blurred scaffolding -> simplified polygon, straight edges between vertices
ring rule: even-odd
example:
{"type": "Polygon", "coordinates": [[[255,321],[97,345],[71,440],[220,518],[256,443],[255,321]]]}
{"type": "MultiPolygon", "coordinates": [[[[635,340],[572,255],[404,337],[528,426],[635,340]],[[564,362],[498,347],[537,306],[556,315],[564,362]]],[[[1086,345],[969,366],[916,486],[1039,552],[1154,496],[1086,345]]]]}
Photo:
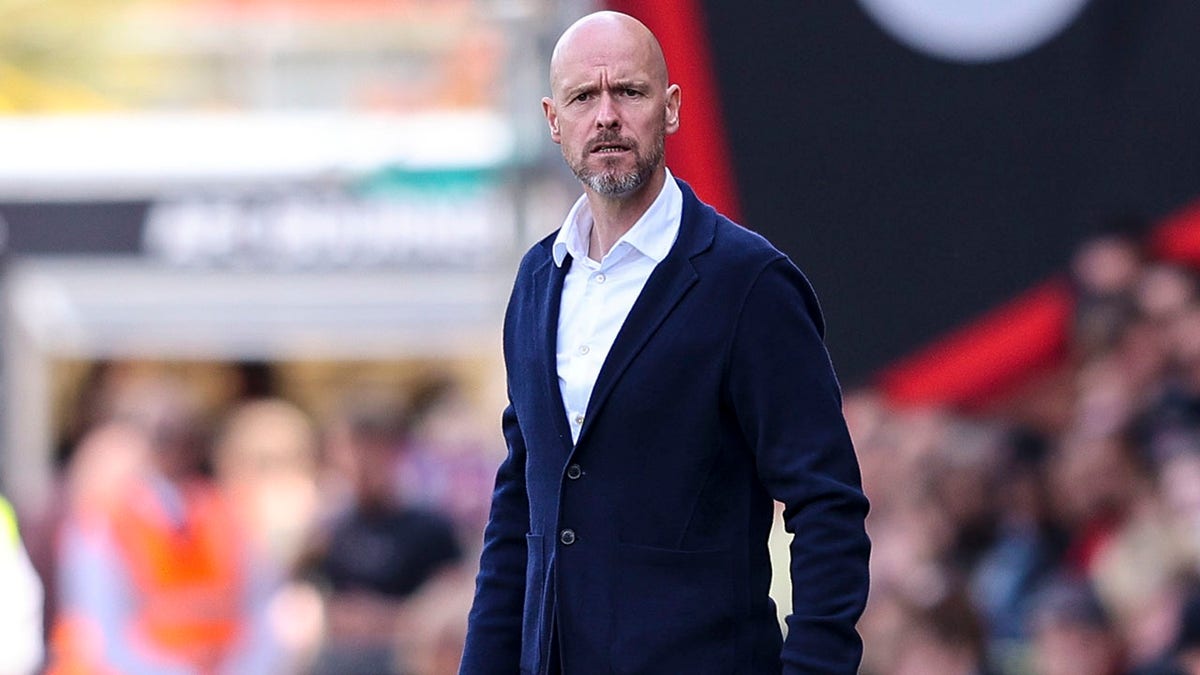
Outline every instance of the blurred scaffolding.
{"type": "Polygon", "coordinates": [[[0,1],[0,209],[5,238],[5,446],[0,483],[22,503],[43,497],[50,480],[49,450],[56,442],[55,398],[66,385],[54,376],[54,364],[102,359],[313,361],[410,360],[495,361],[500,316],[516,253],[556,221],[572,193],[544,136],[537,102],[545,87],[545,50],[573,4],[526,1],[113,0],[91,3],[0,1]]]}

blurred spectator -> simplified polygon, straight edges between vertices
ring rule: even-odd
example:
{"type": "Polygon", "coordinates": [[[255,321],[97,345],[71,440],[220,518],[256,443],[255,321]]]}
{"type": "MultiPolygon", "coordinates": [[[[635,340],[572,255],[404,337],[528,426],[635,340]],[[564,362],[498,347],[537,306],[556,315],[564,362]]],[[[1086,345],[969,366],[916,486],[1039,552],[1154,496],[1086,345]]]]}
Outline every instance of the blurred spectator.
{"type": "Polygon", "coordinates": [[[42,615],[43,589],[22,544],[14,510],[9,502],[0,495],[0,597],[5,598],[0,604],[0,635],[4,635],[4,647],[0,651],[0,675],[29,675],[37,671],[43,657],[42,615]]]}
{"type": "Polygon", "coordinates": [[[1200,675],[1200,591],[1193,589],[1188,596],[1181,615],[1172,649],[1172,659],[1158,671],[1145,675],[1200,675]]]}
{"type": "Polygon", "coordinates": [[[1159,474],[1159,484],[1165,511],[1163,516],[1167,521],[1167,526],[1189,560],[1195,561],[1200,560],[1200,438],[1179,438],[1184,445],[1162,459],[1159,474]]]}
{"type": "Polygon", "coordinates": [[[80,444],[70,468],[70,506],[60,539],[59,589],[62,597],[51,643],[50,673],[59,673],[261,673],[277,672],[277,650],[265,620],[270,587],[250,563],[243,535],[224,497],[197,471],[201,457],[192,412],[185,393],[176,382],[155,380],[131,384],[113,398],[112,420],[88,433],[80,444]]]}
{"type": "Polygon", "coordinates": [[[403,440],[402,411],[387,398],[364,397],[350,403],[331,425],[326,441],[330,461],[344,472],[352,491],[351,502],[317,539],[308,567],[328,589],[326,640],[314,666],[314,673],[409,673],[412,666],[396,646],[403,641],[407,618],[414,610],[410,602],[416,592],[461,559],[461,546],[450,521],[440,514],[405,504],[398,499],[395,478],[403,440]]]}
{"type": "Polygon", "coordinates": [[[280,588],[270,602],[269,624],[273,638],[285,652],[288,672],[302,671],[314,655],[320,640],[322,613],[320,598],[310,585],[285,581],[299,563],[303,547],[312,534],[318,509],[318,494],[316,481],[318,442],[316,432],[308,416],[296,406],[282,399],[270,398],[250,401],[238,405],[226,419],[214,442],[213,464],[216,480],[226,498],[234,505],[239,527],[246,535],[251,560],[263,578],[279,580],[280,588]]]}
{"type": "Polygon", "coordinates": [[[318,506],[316,477],[318,444],[316,432],[306,414],[294,405],[280,399],[262,399],[241,404],[229,415],[214,441],[213,466],[217,482],[238,507],[238,515],[259,559],[272,569],[282,572],[293,568],[305,542],[311,534],[318,506]]]}
{"type": "Polygon", "coordinates": [[[1119,675],[1123,670],[1123,656],[1120,643],[1113,631],[1108,617],[1092,591],[1085,583],[1065,580],[1048,585],[1039,595],[1032,612],[1033,640],[1033,670],[1040,675],[1119,675]]]}
{"type": "Polygon", "coordinates": [[[955,592],[948,595],[933,606],[913,612],[913,619],[903,629],[893,668],[883,671],[888,675],[985,675],[985,634],[980,620],[964,593],[955,592]]]}
{"type": "Polygon", "coordinates": [[[1067,526],[1072,534],[1065,560],[1071,573],[1085,575],[1093,572],[1096,559],[1120,532],[1146,485],[1124,442],[1110,435],[1091,438],[1077,437],[1062,440],[1048,467],[1057,517],[1067,526]]]}
{"type": "Polygon", "coordinates": [[[482,534],[488,518],[495,470],[503,455],[503,446],[492,438],[491,430],[479,428],[475,411],[458,381],[443,376],[418,386],[409,403],[405,428],[404,451],[397,467],[397,478],[402,500],[445,514],[454,521],[462,541],[477,545],[482,543],[482,534]]]}
{"type": "Polygon", "coordinates": [[[1047,449],[1043,438],[1030,432],[1012,434],[994,480],[1004,487],[994,493],[993,505],[998,517],[996,537],[970,574],[971,594],[985,619],[991,644],[991,658],[996,664],[1019,658],[1021,644],[1027,637],[1025,619],[1031,598],[1060,559],[1065,545],[1065,536],[1052,520],[1045,476],[1047,449]]]}
{"type": "Polygon", "coordinates": [[[1077,251],[1071,263],[1071,271],[1077,292],[1077,309],[1075,318],[1074,345],[1081,354],[1088,356],[1104,351],[1114,345],[1134,311],[1133,292],[1139,275],[1143,257],[1139,241],[1128,230],[1115,232],[1089,240],[1077,251]]]}

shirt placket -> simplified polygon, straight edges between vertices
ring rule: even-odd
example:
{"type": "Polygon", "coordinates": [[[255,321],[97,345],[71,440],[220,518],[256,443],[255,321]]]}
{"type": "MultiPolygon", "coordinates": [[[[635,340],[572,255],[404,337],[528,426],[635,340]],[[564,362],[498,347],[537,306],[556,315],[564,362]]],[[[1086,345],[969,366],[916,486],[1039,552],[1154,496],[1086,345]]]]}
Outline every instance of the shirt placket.
{"type": "Polygon", "coordinates": [[[575,318],[579,323],[579,330],[571,332],[577,339],[575,344],[568,346],[572,363],[572,377],[570,383],[572,409],[569,413],[573,437],[577,439],[585,419],[585,413],[594,378],[589,377],[590,367],[587,361],[594,342],[601,312],[604,302],[604,293],[593,281],[598,272],[589,265],[588,274],[575,318]]]}

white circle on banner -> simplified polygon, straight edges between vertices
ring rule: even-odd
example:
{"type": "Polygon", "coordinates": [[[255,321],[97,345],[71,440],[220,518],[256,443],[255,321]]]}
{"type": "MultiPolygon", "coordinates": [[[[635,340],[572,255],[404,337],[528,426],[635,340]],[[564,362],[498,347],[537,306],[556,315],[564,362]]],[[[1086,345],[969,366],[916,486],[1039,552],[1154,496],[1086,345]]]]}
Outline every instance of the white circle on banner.
{"type": "Polygon", "coordinates": [[[866,12],[891,36],[911,48],[934,57],[963,62],[986,62],[1012,58],[1028,52],[1052,38],[1072,23],[1089,0],[857,0],[866,12]]]}

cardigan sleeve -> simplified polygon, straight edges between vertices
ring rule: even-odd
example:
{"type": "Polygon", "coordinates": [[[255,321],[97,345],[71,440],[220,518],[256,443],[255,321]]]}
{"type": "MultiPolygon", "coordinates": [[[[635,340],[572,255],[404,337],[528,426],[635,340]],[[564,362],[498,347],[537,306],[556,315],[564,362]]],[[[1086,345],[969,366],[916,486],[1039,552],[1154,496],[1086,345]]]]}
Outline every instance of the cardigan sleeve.
{"type": "Polygon", "coordinates": [[[529,521],[529,507],[525,484],[525,446],[515,411],[510,403],[502,417],[502,426],[509,453],[497,472],[489,521],[484,534],[484,542],[473,605],[469,615],[467,639],[460,670],[462,675],[513,674],[518,673],[521,650],[523,603],[526,579],[527,550],[526,537],[529,521]]]}
{"type": "Polygon", "coordinates": [[[484,550],[480,556],[478,577],[475,581],[475,598],[468,621],[466,647],[463,651],[460,673],[464,675],[517,674],[521,659],[521,623],[527,560],[526,535],[529,525],[529,502],[524,483],[524,465],[526,461],[526,451],[515,411],[510,404],[503,413],[502,424],[509,452],[496,475],[496,488],[493,492],[491,515],[484,533],[484,550]]]}
{"type": "Polygon", "coordinates": [[[785,674],[813,673],[853,675],[858,669],[863,646],[855,625],[867,601],[869,544],[864,525],[869,503],[862,491],[859,467],[841,410],[841,392],[822,338],[823,325],[816,297],[803,274],[783,256],[765,265],[748,293],[739,316],[730,353],[728,380],[737,419],[747,442],[755,454],[759,478],[771,496],[784,504],[785,527],[792,536],[789,558],[794,612],[787,618],[788,631],[781,657],[785,674]]]}

